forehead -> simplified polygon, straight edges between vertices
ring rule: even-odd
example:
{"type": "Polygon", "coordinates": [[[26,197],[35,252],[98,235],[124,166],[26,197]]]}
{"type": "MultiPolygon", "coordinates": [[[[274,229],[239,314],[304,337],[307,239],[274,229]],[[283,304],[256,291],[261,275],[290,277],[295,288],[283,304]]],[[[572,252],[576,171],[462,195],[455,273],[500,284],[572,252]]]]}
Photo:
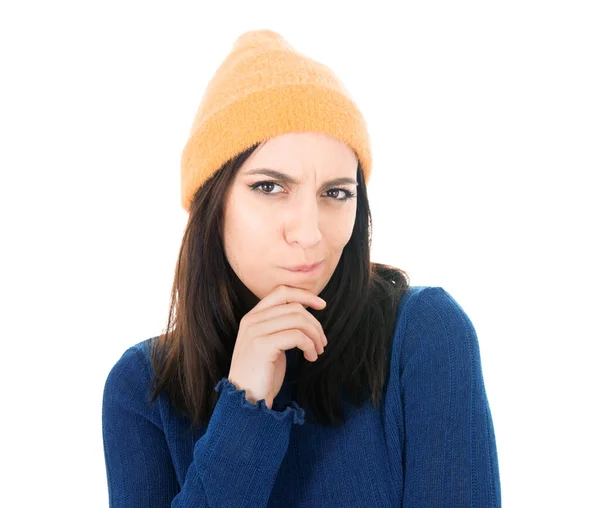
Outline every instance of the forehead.
{"type": "Polygon", "coordinates": [[[358,160],[352,148],[342,141],[321,133],[304,132],[302,133],[287,133],[270,139],[260,145],[246,162],[245,167],[255,167],[261,165],[276,165],[294,170],[301,171],[305,169],[322,169],[351,172],[357,169],[358,160]]]}

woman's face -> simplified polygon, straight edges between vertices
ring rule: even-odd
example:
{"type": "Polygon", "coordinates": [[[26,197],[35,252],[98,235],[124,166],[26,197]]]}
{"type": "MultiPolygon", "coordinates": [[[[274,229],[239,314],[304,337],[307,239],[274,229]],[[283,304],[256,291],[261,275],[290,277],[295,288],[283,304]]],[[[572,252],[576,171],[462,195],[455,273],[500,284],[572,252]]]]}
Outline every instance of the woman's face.
{"type": "Polygon", "coordinates": [[[320,133],[305,132],[285,134],[271,139],[259,146],[240,168],[225,198],[225,206],[223,239],[226,257],[232,268],[245,286],[261,300],[281,284],[302,288],[318,295],[327,284],[353,231],[357,205],[355,196],[345,200],[351,194],[356,195],[358,161],[352,149],[343,142],[320,133]],[[288,268],[322,261],[318,268],[308,273],[292,272],[288,268]],[[269,171],[282,173],[278,177],[269,171]]]}

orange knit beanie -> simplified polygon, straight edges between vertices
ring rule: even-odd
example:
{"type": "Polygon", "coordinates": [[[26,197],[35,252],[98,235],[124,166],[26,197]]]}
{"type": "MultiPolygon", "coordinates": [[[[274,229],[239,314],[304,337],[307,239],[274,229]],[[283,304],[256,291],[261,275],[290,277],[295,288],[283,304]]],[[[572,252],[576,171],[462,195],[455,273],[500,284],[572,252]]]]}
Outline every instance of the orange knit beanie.
{"type": "Polygon", "coordinates": [[[303,55],[288,44],[280,34],[270,30],[256,30],[243,33],[235,42],[232,49],[207,86],[181,157],[181,205],[188,213],[194,193],[228,160],[251,146],[282,134],[296,132],[319,132],[341,140],[354,150],[363,168],[366,185],[370,177],[372,162],[370,143],[365,120],[342,83],[328,67],[303,55]]]}

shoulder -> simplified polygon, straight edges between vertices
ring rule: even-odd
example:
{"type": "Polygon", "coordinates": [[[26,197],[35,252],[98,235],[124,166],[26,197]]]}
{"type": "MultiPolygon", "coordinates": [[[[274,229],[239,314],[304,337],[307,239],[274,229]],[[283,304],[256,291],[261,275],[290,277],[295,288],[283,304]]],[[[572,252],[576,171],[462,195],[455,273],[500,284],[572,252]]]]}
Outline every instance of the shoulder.
{"type": "Polygon", "coordinates": [[[471,351],[477,347],[477,338],[473,323],[463,308],[453,296],[442,287],[434,286],[410,286],[401,298],[397,311],[394,335],[395,352],[400,355],[400,364],[417,354],[435,354],[439,356],[447,355],[450,350],[454,352],[471,351]]]}
{"type": "Polygon", "coordinates": [[[421,321],[425,320],[432,324],[438,323],[441,321],[456,321],[463,324],[467,323],[472,324],[470,319],[464,309],[450,293],[443,288],[438,286],[410,286],[402,296],[396,315],[397,326],[401,320],[410,318],[413,323],[417,317],[421,321]]]}
{"type": "Polygon", "coordinates": [[[103,394],[104,404],[115,403],[124,406],[130,404],[135,399],[139,402],[143,402],[146,396],[151,377],[151,368],[149,358],[149,349],[153,339],[147,339],[131,346],[126,349],[116,361],[110,369],[105,381],[103,394]]]}
{"type": "Polygon", "coordinates": [[[111,368],[107,377],[107,381],[114,381],[125,376],[143,377],[149,374],[148,368],[149,366],[149,349],[152,339],[147,339],[129,347],[124,351],[111,368]]]}

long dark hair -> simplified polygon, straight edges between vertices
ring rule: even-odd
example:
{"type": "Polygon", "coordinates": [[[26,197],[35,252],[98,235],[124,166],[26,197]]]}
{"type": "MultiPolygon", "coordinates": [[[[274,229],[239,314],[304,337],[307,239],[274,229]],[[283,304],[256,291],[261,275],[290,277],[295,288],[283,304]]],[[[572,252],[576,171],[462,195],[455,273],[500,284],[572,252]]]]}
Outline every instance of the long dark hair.
{"type": "MultiPolygon", "coordinates": [[[[176,266],[167,326],[164,334],[154,338],[151,357],[154,376],[149,395],[152,403],[163,390],[178,414],[190,419],[192,426],[207,425],[219,396],[213,389],[221,378],[228,376],[240,320],[260,301],[239,279],[227,261],[222,241],[224,204],[226,194],[240,167],[260,144],[256,144],[227,162],[197,190],[193,198],[176,266]]],[[[309,408],[318,423],[338,426],[346,422],[342,398],[359,407],[369,398],[375,407],[379,405],[390,364],[392,337],[397,306],[402,295],[409,285],[408,275],[398,268],[370,261],[371,235],[371,216],[362,168],[359,162],[357,174],[357,210],[353,232],[327,285],[319,295],[328,303],[322,311],[307,308],[320,322],[328,339],[328,346],[317,362],[307,361],[302,355],[297,382],[297,403],[304,408],[309,408]]]]}

